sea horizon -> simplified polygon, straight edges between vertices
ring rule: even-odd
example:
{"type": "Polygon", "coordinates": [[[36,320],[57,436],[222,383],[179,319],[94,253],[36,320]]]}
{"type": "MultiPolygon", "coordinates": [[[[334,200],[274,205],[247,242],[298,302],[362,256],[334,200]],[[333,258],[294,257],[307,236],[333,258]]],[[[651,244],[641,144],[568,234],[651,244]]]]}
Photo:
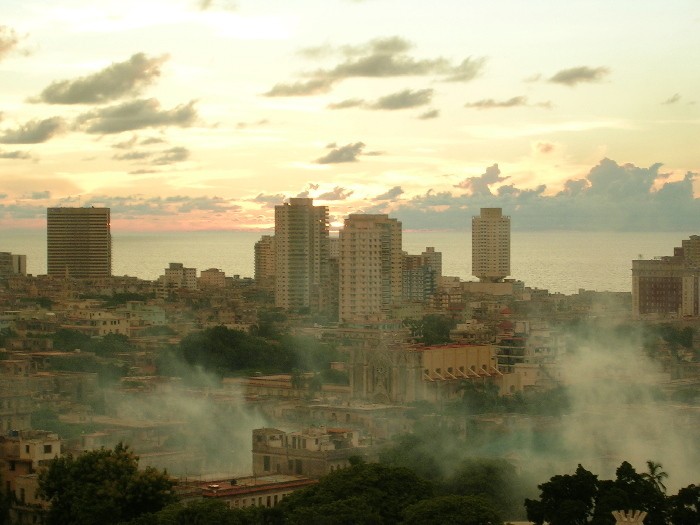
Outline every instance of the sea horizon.
{"type": "MultiPolygon", "coordinates": [[[[691,234],[686,232],[599,232],[560,230],[532,231],[514,230],[511,234],[511,278],[523,281],[528,286],[566,294],[576,293],[579,289],[620,292],[631,292],[631,260],[672,255],[674,247],[691,234]]],[[[112,275],[126,275],[154,281],[172,261],[200,270],[217,267],[229,276],[254,277],[254,244],[262,236],[273,232],[230,230],[198,230],[170,232],[112,232],[112,275]]],[[[430,231],[403,231],[403,251],[417,255],[430,246],[443,253],[443,275],[458,277],[463,280],[476,280],[471,274],[471,232],[467,230],[430,231]]],[[[4,231],[0,241],[0,250],[27,255],[27,272],[33,275],[46,274],[46,230],[4,231]]]]}

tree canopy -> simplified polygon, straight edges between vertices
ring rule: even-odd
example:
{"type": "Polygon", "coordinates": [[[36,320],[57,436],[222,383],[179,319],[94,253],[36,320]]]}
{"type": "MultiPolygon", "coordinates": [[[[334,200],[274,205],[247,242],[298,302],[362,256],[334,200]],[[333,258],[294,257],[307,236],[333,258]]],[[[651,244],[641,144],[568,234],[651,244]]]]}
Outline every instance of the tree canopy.
{"type": "Polygon", "coordinates": [[[143,470],[138,470],[138,457],[120,442],[114,449],[102,449],[86,452],[76,457],[70,454],[53,459],[47,469],[39,474],[39,496],[51,503],[46,520],[47,525],[110,525],[129,521],[143,514],[156,512],[174,501],[173,483],[165,473],[149,467],[143,470]]]}
{"type": "Polygon", "coordinates": [[[650,461],[646,463],[650,471],[646,473],[639,473],[627,462],[623,462],[616,471],[615,480],[602,480],[579,465],[574,475],[557,475],[539,486],[541,498],[534,500],[526,499],[527,518],[537,524],[564,525],[571,524],[614,525],[613,511],[624,510],[638,510],[648,512],[645,525],[655,525],[700,523],[700,491],[693,485],[680,490],[677,496],[666,497],[665,490],[660,482],[665,476],[660,464],[650,461]]]}

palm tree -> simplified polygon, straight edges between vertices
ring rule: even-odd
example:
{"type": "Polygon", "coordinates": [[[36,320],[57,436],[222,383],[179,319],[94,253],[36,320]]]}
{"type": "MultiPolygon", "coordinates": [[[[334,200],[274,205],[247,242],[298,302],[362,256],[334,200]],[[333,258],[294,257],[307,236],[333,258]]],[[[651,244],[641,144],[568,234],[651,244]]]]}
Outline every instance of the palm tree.
{"type": "Polygon", "coordinates": [[[642,477],[654,485],[655,488],[660,492],[664,494],[666,493],[666,486],[662,481],[669,477],[666,472],[662,470],[662,465],[651,460],[647,460],[648,473],[641,473],[642,477]]]}

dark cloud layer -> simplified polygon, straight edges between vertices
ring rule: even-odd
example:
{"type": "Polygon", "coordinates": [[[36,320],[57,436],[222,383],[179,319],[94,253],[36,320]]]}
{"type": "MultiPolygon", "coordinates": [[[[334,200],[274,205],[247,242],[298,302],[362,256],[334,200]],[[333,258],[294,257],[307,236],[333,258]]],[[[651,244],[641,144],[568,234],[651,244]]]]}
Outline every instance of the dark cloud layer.
{"type": "Polygon", "coordinates": [[[341,147],[335,147],[327,154],[316,160],[317,163],[322,164],[342,163],[351,162],[356,162],[358,156],[362,154],[362,151],[366,144],[359,142],[352,144],[348,144],[341,147]]]}
{"type": "Polygon", "coordinates": [[[255,202],[262,204],[266,207],[272,208],[274,206],[282,204],[286,197],[284,194],[266,194],[260,193],[255,197],[249,200],[255,202]]]}
{"type": "Polygon", "coordinates": [[[317,60],[322,57],[340,53],[344,59],[331,68],[319,69],[304,75],[310,80],[276,84],[265,96],[306,96],[326,93],[338,82],[352,78],[383,78],[407,76],[434,76],[444,81],[457,82],[466,82],[472,80],[480,74],[485,64],[485,58],[467,58],[457,65],[442,57],[423,59],[413,57],[407,53],[413,46],[409,41],[396,36],[372,40],[358,46],[344,46],[336,50],[327,45],[308,49],[302,51],[303,56],[317,60]]]}
{"type": "Polygon", "coordinates": [[[398,110],[416,107],[426,105],[432,101],[433,89],[411,90],[407,89],[402,91],[381,97],[374,103],[369,106],[371,109],[384,110],[398,110]]]}
{"type": "Polygon", "coordinates": [[[15,129],[5,130],[0,136],[0,143],[9,144],[34,144],[46,142],[55,136],[65,131],[66,126],[64,120],[60,117],[53,117],[43,120],[31,120],[15,129]]]}
{"type": "MultiPolygon", "coordinates": [[[[464,194],[455,194],[449,191],[436,193],[431,191],[391,207],[390,212],[403,223],[405,228],[446,228],[469,229],[471,215],[478,215],[480,207],[501,207],[512,219],[514,229],[529,230],[648,231],[697,231],[700,217],[700,199],[694,197],[693,184],[700,180],[700,174],[688,172],[682,180],[668,182],[668,174],[660,172],[660,163],[644,169],[627,163],[621,165],[610,159],[603,159],[585,178],[568,181],[563,190],[554,195],[545,195],[545,185],[530,189],[522,189],[512,185],[501,185],[496,192],[489,187],[508,178],[500,175],[497,165],[490,166],[482,176],[467,178],[457,186],[471,191],[464,194]]],[[[384,206],[377,206],[375,212],[381,212],[384,206]]]]}
{"type": "Polygon", "coordinates": [[[323,193],[317,196],[316,199],[321,200],[332,201],[336,201],[345,200],[353,194],[353,191],[337,186],[333,190],[323,193]]]}
{"type": "Polygon", "coordinates": [[[377,196],[372,200],[376,201],[392,201],[404,193],[404,190],[399,186],[395,186],[386,192],[377,196]]]}
{"type": "Polygon", "coordinates": [[[436,109],[434,109],[425,112],[419,115],[417,119],[426,120],[433,119],[439,117],[440,113],[440,111],[436,109]]]}
{"type": "Polygon", "coordinates": [[[174,147],[160,153],[153,161],[153,164],[158,165],[165,165],[172,164],[185,161],[190,157],[190,152],[187,148],[183,147],[174,147]]]}
{"type": "Polygon", "coordinates": [[[14,151],[6,151],[0,150],[0,159],[24,160],[33,158],[28,152],[16,150],[14,151]]]}
{"type": "Polygon", "coordinates": [[[161,109],[159,101],[153,98],[149,99],[141,99],[99,109],[82,114],[77,120],[77,126],[88,133],[103,134],[110,134],[146,128],[171,126],[188,127],[194,123],[197,117],[197,113],[194,101],[181,105],[169,110],[161,109]]]}
{"type": "Polygon", "coordinates": [[[585,66],[581,66],[568,69],[561,70],[554,75],[549,80],[549,82],[563,84],[569,86],[574,86],[580,83],[584,83],[599,82],[610,73],[609,69],[605,67],[592,68],[585,66]]]}
{"type": "Polygon", "coordinates": [[[509,108],[512,107],[525,106],[528,104],[526,96],[517,96],[506,100],[499,101],[492,99],[484,99],[474,102],[465,104],[465,107],[479,109],[509,108]]]}
{"type": "Polygon", "coordinates": [[[137,53],[124,62],[115,63],[100,71],[90,75],[73,80],[63,80],[55,82],[46,87],[34,102],[43,102],[51,104],[91,104],[108,102],[129,95],[135,95],[141,92],[143,88],[153,83],[161,74],[160,66],[167,60],[168,56],[154,57],[148,57],[142,53],[137,53]]]}

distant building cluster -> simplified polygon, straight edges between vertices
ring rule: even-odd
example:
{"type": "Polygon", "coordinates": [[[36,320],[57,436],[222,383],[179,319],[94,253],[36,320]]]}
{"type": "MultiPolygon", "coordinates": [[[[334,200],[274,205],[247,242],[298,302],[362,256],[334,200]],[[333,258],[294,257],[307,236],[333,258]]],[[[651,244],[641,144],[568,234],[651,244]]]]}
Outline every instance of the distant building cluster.
{"type": "MultiPolygon", "coordinates": [[[[406,254],[402,248],[402,222],[383,214],[351,214],[346,219],[337,239],[329,236],[329,212],[327,206],[315,206],[311,198],[293,198],[275,208],[275,235],[262,237],[255,245],[255,282],[274,292],[276,306],[289,310],[300,310],[321,313],[342,323],[360,323],[373,319],[395,319],[412,303],[423,303],[436,295],[442,279],[442,254],[430,246],[420,255],[406,254]]],[[[503,216],[499,208],[483,208],[480,216],[473,219],[473,272],[482,282],[499,283],[510,274],[510,218],[503,216]]]]}

